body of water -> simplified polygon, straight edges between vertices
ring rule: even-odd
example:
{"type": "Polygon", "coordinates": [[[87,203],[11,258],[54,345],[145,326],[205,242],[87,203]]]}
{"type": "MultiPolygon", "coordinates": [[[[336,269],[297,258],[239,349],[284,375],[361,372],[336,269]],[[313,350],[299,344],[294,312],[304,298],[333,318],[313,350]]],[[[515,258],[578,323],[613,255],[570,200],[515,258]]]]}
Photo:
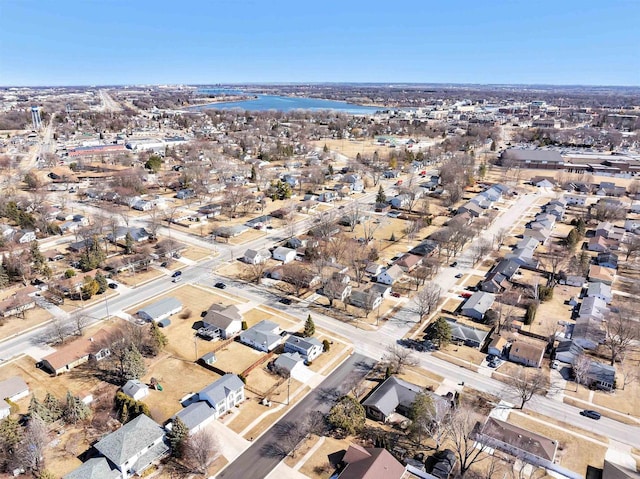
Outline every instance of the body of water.
{"type": "MultiPolygon", "coordinates": [[[[372,114],[381,108],[364,106],[338,101],[311,98],[297,97],[288,97],[272,95],[256,95],[257,98],[243,101],[215,103],[193,107],[191,109],[217,109],[221,110],[232,109],[239,109],[251,111],[262,111],[275,110],[287,112],[294,110],[308,110],[312,111],[327,110],[337,111],[354,114],[372,114]]],[[[233,92],[236,94],[251,95],[251,93],[243,92],[233,92]]],[[[226,91],[223,93],[230,93],[226,91]]]]}

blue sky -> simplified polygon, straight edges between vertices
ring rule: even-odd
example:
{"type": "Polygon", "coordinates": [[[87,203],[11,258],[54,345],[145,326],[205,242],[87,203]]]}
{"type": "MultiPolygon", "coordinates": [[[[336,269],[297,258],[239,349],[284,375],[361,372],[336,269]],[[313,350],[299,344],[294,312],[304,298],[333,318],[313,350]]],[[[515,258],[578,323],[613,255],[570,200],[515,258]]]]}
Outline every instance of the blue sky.
{"type": "Polygon", "coordinates": [[[439,1],[283,0],[218,0],[173,2],[158,0],[0,0],[0,85],[55,85],[270,82],[415,82],[640,85],[640,0],[443,0],[439,1]]]}

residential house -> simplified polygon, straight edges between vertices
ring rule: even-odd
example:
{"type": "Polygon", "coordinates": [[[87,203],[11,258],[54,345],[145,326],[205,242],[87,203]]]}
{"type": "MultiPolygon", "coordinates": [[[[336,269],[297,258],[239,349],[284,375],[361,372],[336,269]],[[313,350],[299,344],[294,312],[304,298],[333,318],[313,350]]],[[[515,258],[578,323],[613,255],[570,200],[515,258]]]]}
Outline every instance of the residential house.
{"type": "Polygon", "coordinates": [[[361,446],[352,444],[348,449],[344,455],[342,461],[345,465],[337,477],[337,479],[400,479],[405,477],[405,467],[393,457],[390,452],[383,448],[365,448],[361,446]]]}
{"type": "Polygon", "coordinates": [[[282,341],[282,338],[280,334],[280,328],[278,324],[268,320],[263,320],[240,334],[240,342],[260,351],[269,352],[276,348],[282,341]]]}
{"type": "Polygon", "coordinates": [[[618,255],[614,253],[608,252],[598,253],[596,260],[597,265],[604,267],[613,269],[617,269],[618,265],[618,255]]]}
{"type": "Polygon", "coordinates": [[[371,263],[368,263],[365,269],[366,273],[372,276],[376,276],[380,274],[383,270],[385,268],[381,265],[373,262],[369,262],[371,263]]]}
{"type": "Polygon", "coordinates": [[[435,241],[427,239],[423,241],[409,251],[410,254],[428,257],[434,255],[438,250],[439,244],[435,241]]]}
{"type": "Polygon", "coordinates": [[[212,304],[207,311],[205,316],[202,318],[204,327],[217,330],[223,339],[228,339],[241,332],[243,317],[239,309],[236,305],[225,306],[218,304],[212,304]]]}
{"type": "Polygon", "coordinates": [[[254,265],[261,264],[267,261],[271,257],[271,253],[267,250],[261,250],[247,249],[243,256],[243,260],[245,263],[254,265]]]}
{"type": "Polygon", "coordinates": [[[24,311],[35,308],[36,304],[35,298],[26,294],[22,291],[0,302],[0,317],[18,316],[24,313],[24,311]]]}
{"type": "Polygon", "coordinates": [[[369,287],[365,291],[373,295],[379,296],[384,299],[389,297],[391,294],[393,288],[389,285],[380,283],[374,283],[369,287]]]}
{"type": "Polygon", "coordinates": [[[550,465],[554,463],[559,443],[556,441],[501,420],[494,417],[489,417],[476,437],[477,441],[482,444],[493,449],[496,449],[513,456],[526,463],[541,466],[550,465]]]}
{"type": "Polygon", "coordinates": [[[394,264],[398,265],[403,271],[407,273],[412,271],[420,265],[423,261],[423,257],[418,255],[410,254],[404,254],[403,256],[394,262],[394,264]]]}
{"type": "Polygon", "coordinates": [[[601,221],[596,227],[595,232],[595,236],[601,236],[607,238],[614,234],[614,225],[607,221],[601,221]]]}
{"type": "Polygon", "coordinates": [[[16,233],[13,237],[13,238],[17,243],[24,244],[31,243],[31,242],[36,240],[36,235],[34,231],[29,231],[21,230],[16,233]]]}
{"type": "Polygon", "coordinates": [[[301,337],[290,335],[285,342],[284,349],[285,353],[297,353],[301,355],[306,362],[311,362],[317,358],[324,350],[323,345],[319,340],[313,337],[301,337]]]}
{"type": "Polygon", "coordinates": [[[540,188],[552,188],[556,185],[553,182],[547,179],[542,179],[540,180],[533,180],[536,182],[533,185],[540,188]]]}
{"type": "Polygon", "coordinates": [[[84,462],[83,464],[63,477],[63,479],[120,479],[123,477],[120,471],[104,457],[93,457],[84,462]]]}
{"type": "MultiPolygon", "coordinates": [[[[538,261],[533,257],[534,249],[528,248],[515,248],[512,252],[505,255],[505,258],[514,261],[522,266],[529,266],[534,268],[538,266],[538,261]]],[[[533,231],[531,230],[525,230],[528,231],[533,231]]]]}
{"type": "Polygon", "coordinates": [[[111,232],[106,235],[107,239],[113,243],[125,241],[127,234],[130,235],[134,242],[141,242],[150,240],[150,235],[144,228],[140,227],[117,227],[114,232],[111,232]]]}
{"type": "Polygon", "coordinates": [[[613,243],[606,238],[607,237],[601,236],[595,236],[590,238],[589,239],[587,247],[588,251],[598,252],[600,253],[609,251],[613,243]]]}
{"type": "Polygon", "coordinates": [[[551,235],[551,230],[545,227],[537,229],[526,228],[523,234],[524,237],[530,237],[536,239],[540,244],[545,245],[551,235]]]}
{"type": "Polygon", "coordinates": [[[331,191],[324,191],[318,195],[318,201],[320,202],[329,203],[334,201],[338,199],[338,195],[335,192],[331,191]]]}
{"type": "Polygon", "coordinates": [[[605,459],[604,464],[602,475],[602,479],[640,479],[640,473],[636,472],[635,466],[632,470],[628,465],[617,464],[605,459]]]}
{"type": "Polygon", "coordinates": [[[627,219],[626,221],[625,219],[624,227],[625,231],[630,232],[637,232],[640,228],[640,219],[627,219]]]}
{"type": "Polygon", "coordinates": [[[451,329],[451,333],[452,341],[462,343],[470,347],[480,349],[485,342],[488,335],[488,331],[477,329],[458,322],[450,318],[445,318],[451,329]]]}
{"type": "Polygon", "coordinates": [[[600,321],[604,320],[609,311],[609,309],[606,304],[605,300],[597,296],[588,296],[583,299],[578,312],[578,318],[584,318],[591,317],[600,321]]]}
{"type": "Polygon", "coordinates": [[[244,384],[240,378],[234,374],[226,374],[203,389],[198,394],[199,401],[206,401],[210,407],[214,409],[215,417],[218,418],[225,413],[242,402],[245,398],[244,389],[244,384]]]}
{"type": "Polygon", "coordinates": [[[492,354],[498,357],[502,357],[504,352],[506,351],[509,344],[508,340],[504,336],[496,335],[489,344],[487,349],[488,354],[492,354]]]}
{"type": "Polygon", "coordinates": [[[186,425],[189,430],[189,435],[195,434],[203,429],[208,424],[217,418],[216,409],[210,405],[207,401],[200,400],[191,403],[182,409],[171,418],[172,422],[166,427],[170,430],[173,426],[173,422],[177,417],[186,425]]]}
{"type": "Polygon", "coordinates": [[[183,307],[182,303],[177,299],[173,297],[168,297],[151,304],[140,310],[135,314],[140,318],[147,321],[158,322],[175,314],[181,311],[183,307]]]}
{"type": "Polygon", "coordinates": [[[148,396],[149,392],[149,388],[147,385],[136,379],[128,380],[122,387],[122,391],[123,393],[137,401],[139,401],[148,396]]]}
{"type": "Polygon", "coordinates": [[[495,295],[493,294],[482,291],[477,291],[463,304],[461,311],[462,315],[478,320],[482,320],[487,310],[491,308],[495,300],[495,295]]]}
{"type": "Polygon", "coordinates": [[[362,403],[368,417],[381,422],[394,422],[396,419],[402,421],[409,415],[411,407],[417,394],[423,392],[430,395],[433,400],[448,405],[448,402],[442,397],[425,390],[422,387],[395,377],[391,376],[379,385],[362,403]]]}
{"type": "Polygon", "coordinates": [[[295,377],[298,373],[300,371],[304,370],[305,359],[297,352],[285,352],[277,357],[273,364],[273,366],[278,373],[291,377],[295,377]]]}
{"type": "Polygon", "coordinates": [[[484,292],[491,293],[495,294],[503,292],[509,284],[508,279],[502,274],[498,272],[493,271],[487,275],[485,279],[480,283],[479,289],[484,292]]]}
{"type": "Polygon", "coordinates": [[[615,270],[610,268],[606,268],[601,266],[595,265],[591,265],[589,269],[588,277],[587,279],[592,282],[602,282],[606,284],[611,285],[615,278],[615,270]]]}
{"type": "Polygon", "coordinates": [[[11,412],[11,406],[7,401],[15,402],[29,395],[30,390],[28,386],[22,378],[18,376],[14,376],[0,382],[0,419],[2,419],[9,416],[11,412]]]}
{"type": "Polygon", "coordinates": [[[570,337],[574,343],[587,350],[594,350],[604,341],[605,335],[601,327],[602,321],[591,316],[585,316],[578,318],[570,331],[570,337]]]}
{"type": "Polygon", "coordinates": [[[54,375],[57,375],[68,371],[81,364],[85,363],[92,357],[99,361],[107,357],[111,354],[110,350],[106,348],[98,350],[96,345],[108,338],[109,332],[101,328],[94,336],[78,338],[60,347],[55,352],[43,357],[39,365],[45,370],[54,375]]]}
{"type": "Polygon", "coordinates": [[[559,280],[560,284],[565,284],[569,286],[571,286],[582,287],[587,281],[586,277],[583,276],[569,275],[564,279],[559,280]]]}
{"type": "Polygon", "coordinates": [[[615,367],[596,361],[591,361],[586,375],[589,383],[600,390],[610,391],[614,389],[616,371],[615,367]]]}
{"type": "Polygon", "coordinates": [[[404,273],[400,266],[394,264],[390,267],[385,270],[376,277],[376,281],[383,284],[392,285],[400,278],[402,277],[404,273]]]}
{"type": "Polygon", "coordinates": [[[516,248],[522,249],[526,249],[535,250],[540,243],[536,238],[529,236],[523,236],[523,239],[522,239],[517,243],[516,248]]]}
{"type": "Polygon", "coordinates": [[[457,463],[457,455],[450,449],[445,449],[436,452],[431,458],[432,465],[429,474],[423,473],[421,468],[419,473],[412,471],[410,467],[410,463],[408,463],[407,471],[414,472],[409,478],[418,477],[425,479],[449,479],[455,466],[457,463]]]}
{"type": "Polygon", "coordinates": [[[588,196],[587,195],[579,194],[566,194],[562,197],[566,200],[568,206],[569,205],[580,206],[584,206],[586,205],[588,196]]]}
{"type": "Polygon", "coordinates": [[[463,214],[467,214],[474,218],[476,218],[482,215],[484,211],[479,205],[475,203],[470,201],[458,208],[457,213],[458,215],[463,214]]]}
{"type": "Polygon", "coordinates": [[[492,273],[497,273],[502,275],[506,278],[510,280],[517,272],[520,267],[520,264],[512,260],[507,259],[503,259],[492,269],[492,273]]]}
{"type": "Polygon", "coordinates": [[[611,286],[604,283],[598,282],[594,282],[592,283],[588,283],[587,288],[585,295],[587,297],[595,297],[599,299],[607,304],[611,303],[613,296],[611,286]]]}
{"type": "Polygon", "coordinates": [[[566,364],[573,364],[576,358],[577,357],[584,353],[584,349],[578,344],[572,340],[562,340],[558,345],[555,350],[555,360],[566,364]]]}
{"type": "Polygon", "coordinates": [[[509,350],[508,359],[513,362],[519,363],[528,366],[537,368],[541,367],[542,361],[546,348],[546,344],[539,342],[528,342],[519,340],[513,342],[509,350]]]}
{"type": "Polygon", "coordinates": [[[296,250],[280,246],[275,249],[272,254],[274,260],[282,261],[284,264],[294,261],[297,255],[296,250]]]}

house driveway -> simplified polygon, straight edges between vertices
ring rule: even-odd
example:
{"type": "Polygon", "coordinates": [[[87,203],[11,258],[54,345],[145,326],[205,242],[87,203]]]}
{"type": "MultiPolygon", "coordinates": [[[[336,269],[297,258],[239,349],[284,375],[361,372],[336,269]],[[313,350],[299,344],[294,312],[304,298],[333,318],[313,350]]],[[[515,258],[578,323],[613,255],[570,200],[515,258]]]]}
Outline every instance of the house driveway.
{"type": "MultiPolygon", "coordinates": [[[[302,366],[293,368],[291,375],[293,378],[299,381],[304,384],[310,383],[313,378],[318,374],[311,370],[306,366],[302,366]]],[[[320,378],[323,379],[325,378],[320,378]]]]}
{"type": "Polygon", "coordinates": [[[219,449],[222,455],[230,462],[231,462],[241,454],[245,450],[249,447],[250,442],[239,435],[217,420],[214,420],[205,426],[205,430],[213,435],[217,440],[219,449]]]}

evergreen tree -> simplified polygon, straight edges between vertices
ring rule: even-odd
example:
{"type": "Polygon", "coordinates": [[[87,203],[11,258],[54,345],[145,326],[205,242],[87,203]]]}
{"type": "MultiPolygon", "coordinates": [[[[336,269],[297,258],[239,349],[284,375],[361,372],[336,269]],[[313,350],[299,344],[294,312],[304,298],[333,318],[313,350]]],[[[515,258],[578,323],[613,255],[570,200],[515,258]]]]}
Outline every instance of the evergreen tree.
{"type": "Polygon", "coordinates": [[[37,416],[47,423],[51,422],[51,417],[50,413],[48,409],[44,404],[39,401],[35,395],[32,395],[28,409],[29,415],[32,417],[37,416]]]}
{"type": "Polygon", "coordinates": [[[306,337],[310,337],[314,335],[315,333],[315,325],[312,319],[310,314],[309,314],[307,319],[306,320],[304,328],[304,336],[306,337]]]}
{"type": "Polygon", "coordinates": [[[255,182],[257,178],[257,174],[256,172],[255,165],[252,165],[250,177],[250,180],[253,182],[255,182]]]}
{"type": "Polygon", "coordinates": [[[444,317],[440,317],[428,328],[427,332],[426,337],[436,345],[439,347],[443,347],[450,343],[451,339],[451,327],[447,322],[444,317]]]}
{"type": "Polygon", "coordinates": [[[125,381],[134,379],[138,379],[146,373],[146,369],[143,358],[141,354],[135,345],[133,345],[124,353],[123,364],[123,380],[125,381]]]}
{"type": "Polygon", "coordinates": [[[14,452],[15,450],[23,439],[23,430],[17,417],[11,416],[5,418],[0,421],[0,448],[8,452],[14,452]]]}
{"type": "Polygon", "coordinates": [[[42,253],[40,252],[39,245],[37,241],[32,241],[30,245],[30,252],[31,260],[33,263],[35,271],[41,272],[46,264],[46,259],[42,253]]]}
{"type": "Polygon", "coordinates": [[[128,231],[125,237],[125,247],[124,254],[129,255],[133,253],[134,243],[134,242],[133,238],[129,232],[128,231]]]}
{"type": "Polygon", "coordinates": [[[168,343],[168,339],[166,335],[162,332],[155,321],[151,323],[150,332],[151,344],[154,355],[158,354],[168,343]]]}
{"type": "Polygon", "coordinates": [[[171,430],[167,434],[167,438],[171,446],[171,453],[173,457],[180,458],[183,456],[189,435],[189,430],[185,423],[178,417],[173,420],[171,430]]]}
{"type": "Polygon", "coordinates": [[[101,294],[105,292],[106,291],[108,287],[108,283],[107,279],[102,273],[98,272],[97,272],[94,279],[97,283],[99,287],[97,293],[97,294],[101,294]]]}
{"type": "Polygon", "coordinates": [[[9,276],[4,266],[5,265],[0,264],[0,288],[2,288],[6,287],[9,283],[9,276]]]}
{"type": "Polygon", "coordinates": [[[55,422],[62,417],[63,409],[61,404],[59,400],[49,392],[48,392],[43,402],[44,406],[48,412],[48,417],[51,422],[55,422]]]}
{"type": "Polygon", "coordinates": [[[366,416],[364,408],[353,396],[343,396],[331,409],[328,416],[328,421],[332,426],[343,430],[348,434],[355,434],[364,427],[366,416]]]}
{"type": "Polygon", "coordinates": [[[376,203],[380,203],[382,204],[386,203],[387,199],[382,185],[380,185],[379,188],[376,198],[376,203]]]}
{"type": "Polygon", "coordinates": [[[90,408],[85,404],[82,401],[79,397],[75,396],[68,390],[67,393],[63,415],[66,422],[75,424],[79,421],[85,420],[90,416],[91,412],[90,408]]]}

